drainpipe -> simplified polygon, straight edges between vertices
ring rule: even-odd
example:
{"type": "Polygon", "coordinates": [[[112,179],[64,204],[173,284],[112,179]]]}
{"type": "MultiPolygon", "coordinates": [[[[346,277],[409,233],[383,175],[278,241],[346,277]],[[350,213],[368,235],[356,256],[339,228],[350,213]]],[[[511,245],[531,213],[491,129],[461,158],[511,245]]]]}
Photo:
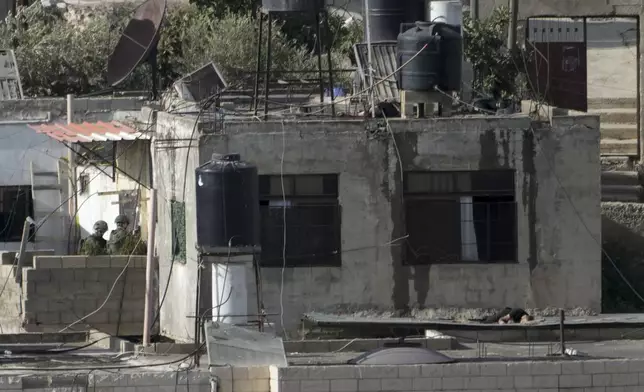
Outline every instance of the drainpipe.
{"type": "Polygon", "coordinates": [[[153,188],[149,190],[148,215],[148,237],[146,261],[146,285],[145,294],[144,315],[143,346],[146,347],[150,345],[151,321],[152,317],[153,283],[154,257],[155,241],[156,219],[156,202],[157,198],[156,189],[153,188]]]}

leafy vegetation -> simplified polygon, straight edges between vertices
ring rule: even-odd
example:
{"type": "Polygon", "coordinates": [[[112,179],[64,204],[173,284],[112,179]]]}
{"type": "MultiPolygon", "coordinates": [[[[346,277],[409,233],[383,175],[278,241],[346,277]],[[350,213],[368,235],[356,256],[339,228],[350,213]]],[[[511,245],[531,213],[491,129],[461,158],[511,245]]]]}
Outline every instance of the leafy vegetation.
{"type": "MultiPolygon", "coordinates": [[[[70,93],[81,95],[106,89],[106,66],[107,60],[132,12],[132,7],[125,5],[95,7],[80,13],[75,9],[67,12],[54,8],[46,9],[36,2],[33,6],[20,10],[17,16],[9,16],[0,26],[0,47],[15,49],[25,94],[29,96],[60,96],[70,93]]],[[[247,85],[255,68],[257,47],[256,21],[248,9],[253,0],[219,0],[213,4],[185,4],[173,6],[168,11],[159,44],[159,75],[161,87],[166,87],[177,78],[213,60],[233,86],[247,85]]],[[[274,69],[317,69],[317,61],[305,38],[288,36],[283,21],[275,21],[272,30],[272,63],[274,69]]],[[[350,61],[351,45],[361,33],[361,27],[357,25],[343,26],[339,17],[332,17],[330,23],[333,28],[334,45],[333,56],[334,68],[346,68],[350,61]]],[[[143,65],[136,70],[120,88],[146,91],[150,86],[148,65],[143,65]]]]}
{"type": "Polygon", "coordinates": [[[526,51],[518,47],[512,54],[506,47],[507,36],[510,14],[507,7],[497,7],[487,19],[473,20],[468,15],[464,15],[463,26],[465,39],[464,44],[464,54],[473,66],[475,76],[471,90],[500,99],[520,99],[525,90],[525,67],[526,51]]]}

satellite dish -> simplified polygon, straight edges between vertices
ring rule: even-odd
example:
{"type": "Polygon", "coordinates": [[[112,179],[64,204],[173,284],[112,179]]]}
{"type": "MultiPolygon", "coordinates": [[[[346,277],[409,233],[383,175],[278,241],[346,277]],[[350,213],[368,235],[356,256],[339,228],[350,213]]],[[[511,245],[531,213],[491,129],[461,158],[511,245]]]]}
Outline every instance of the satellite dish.
{"type": "Polygon", "coordinates": [[[128,23],[111,55],[108,59],[107,70],[107,81],[113,87],[121,83],[144,61],[149,61],[152,68],[152,77],[153,99],[157,97],[156,76],[157,66],[156,62],[157,48],[161,26],[166,10],[166,0],[147,0],[137,8],[132,19],[128,23]]]}

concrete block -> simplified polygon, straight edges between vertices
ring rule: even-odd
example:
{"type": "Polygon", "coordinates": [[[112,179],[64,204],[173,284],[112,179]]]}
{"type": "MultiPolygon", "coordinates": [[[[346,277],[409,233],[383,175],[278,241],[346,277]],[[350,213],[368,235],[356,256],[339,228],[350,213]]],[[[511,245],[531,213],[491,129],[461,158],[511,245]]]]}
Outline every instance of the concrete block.
{"type": "Polygon", "coordinates": [[[300,383],[302,391],[313,392],[330,392],[330,380],[302,380],[300,383]]]}
{"type": "Polygon", "coordinates": [[[412,381],[412,389],[415,391],[433,391],[442,389],[442,378],[414,378],[412,381]]]}
{"type": "Polygon", "coordinates": [[[252,390],[255,392],[268,392],[270,387],[268,379],[253,379],[255,380],[250,380],[252,383],[252,390]]]}
{"type": "Polygon", "coordinates": [[[554,388],[558,388],[558,378],[552,376],[543,375],[539,376],[532,376],[532,387],[539,389],[554,388]]]}
{"type": "Polygon", "coordinates": [[[60,324],[61,322],[61,314],[58,312],[41,312],[35,314],[36,321],[39,323],[49,325],[53,325],[60,324]]]}
{"type": "Polygon", "coordinates": [[[582,362],[575,361],[577,362],[565,362],[561,363],[562,373],[560,373],[564,375],[575,374],[583,374],[583,369],[582,362]]]}
{"type": "Polygon", "coordinates": [[[592,385],[597,387],[601,387],[610,386],[611,384],[611,375],[609,374],[595,374],[593,375],[592,376],[592,385]]]}
{"type": "Polygon", "coordinates": [[[248,368],[244,367],[234,367],[232,370],[232,374],[233,380],[237,381],[238,380],[245,380],[249,379],[249,373],[248,368]]]}
{"type": "Polygon", "coordinates": [[[51,281],[56,282],[60,282],[62,288],[66,282],[75,282],[75,274],[73,269],[69,269],[61,268],[62,269],[42,270],[45,271],[50,272],[51,277],[51,281]]]}
{"type": "Polygon", "coordinates": [[[242,380],[234,380],[233,383],[233,391],[236,392],[253,392],[253,380],[244,379],[242,380]]]}
{"type": "Polygon", "coordinates": [[[36,294],[41,295],[49,296],[57,294],[60,292],[60,287],[58,283],[59,282],[40,282],[36,284],[36,294]]]}
{"type": "Polygon", "coordinates": [[[106,268],[110,268],[111,266],[111,260],[110,256],[92,256],[87,258],[86,265],[87,263],[87,268],[100,268],[98,269],[106,268]]]}
{"type": "Polygon", "coordinates": [[[442,380],[442,389],[447,391],[452,390],[460,390],[464,389],[465,385],[464,378],[462,377],[444,377],[442,380]]]}
{"type": "Polygon", "coordinates": [[[298,380],[286,380],[284,381],[280,381],[279,384],[279,392],[301,392],[300,381],[298,380]]]}
{"type": "Polygon", "coordinates": [[[640,373],[644,372],[644,360],[637,359],[635,360],[630,360],[629,363],[629,373],[640,373]]]}
{"type": "Polygon", "coordinates": [[[512,376],[503,376],[501,377],[497,377],[497,383],[498,387],[500,390],[507,389],[514,389],[514,377],[512,376]]]}
{"type": "Polygon", "coordinates": [[[585,374],[598,374],[605,373],[605,365],[603,361],[585,361],[582,366],[583,372],[585,374]]]}
{"type": "Polygon", "coordinates": [[[547,362],[533,362],[531,365],[532,375],[558,375],[562,373],[562,368],[560,363],[552,362],[547,362]]]}
{"type": "Polygon", "coordinates": [[[248,379],[251,380],[255,380],[259,379],[262,380],[267,379],[269,378],[268,367],[269,366],[254,366],[248,368],[248,379]]]}
{"type": "Polygon", "coordinates": [[[381,387],[383,391],[411,391],[413,388],[413,384],[412,379],[406,379],[401,378],[395,379],[381,379],[381,387]]]}
{"type": "Polygon", "coordinates": [[[559,376],[559,388],[583,388],[592,386],[592,376],[588,375],[569,375],[566,374],[559,376]]]}
{"type": "Polygon", "coordinates": [[[123,301],[123,310],[130,311],[144,311],[145,301],[140,299],[135,300],[133,299],[127,299],[123,301]]]}
{"type": "Polygon", "coordinates": [[[78,269],[74,270],[75,278],[80,281],[95,282],[99,281],[99,277],[101,272],[105,270],[102,269],[90,268],[84,269],[78,269]]]}
{"type": "Polygon", "coordinates": [[[532,362],[516,362],[507,364],[507,376],[517,376],[532,375],[532,362]]]}
{"type": "Polygon", "coordinates": [[[635,386],[639,384],[639,373],[627,373],[621,374],[617,373],[613,373],[611,376],[611,381],[610,386],[635,386]]]}
{"type": "Polygon", "coordinates": [[[36,256],[34,259],[34,268],[39,269],[49,269],[62,268],[62,261],[61,257],[55,256],[36,256]]]}
{"type": "MultiPolygon", "coordinates": [[[[465,388],[469,390],[481,389],[482,390],[497,390],[497,377],[489,377],[468,377],[464,378],[465,384],[465,388]]],[[[529,377],[527,376],[518,376],[521,377],[529,377]]]]}
{"type": "Polygon", "coordinates": [[[442,365],[421,365],[421,373],[422,377],[428,378],[443,377],[443,370],[444,366],[442,365]]]}
{"type": "Polygon", "coordinates": [[[23,279],[29,282],[47,282],[51,281],[51,270],[43,269],[38,270],[29,268],[29,269],[24,270],[24,274],[23,279]]]}
{"type": "MultiPolygon", "coordinates": [[[[85,320],[87,323],[94,324],[104,324],[110,322],[109,317],[107,312],[101,310],[88,316],[85,320]]],[[[93,312],[88,312],[88,314],[94,312],[92,311],[93,312]]]]}
{"type": "Polygon", "coordinates": [[[65,257],[61,257],[62,267],[63,268],[86,268],[87,264],[86,262],[87,260],[87,256],[63,256],[65,257]]]}
{"type": "Polygon", "coordinates": [[[96,298],[88,297],[83,298],[79,298],[70,303],[72,311],[82,312],[83,311],[88,312],[96,310],[100,304],[97,304],[96,298]]]}
{"type": "Polygon", "coordinates": [[[408,366],[403,365],[398,368],[400,378],[416,378],[421,377],[422,373],[422,369],[421,365],[406,365],[408,366]]]}
{"type": "Polygon", "coordinates": [[[24,301],[24,311],[27,312],[39,313],[40,312],[46,312],[50,310],[48,300],[46,299],[28,299],[24,301]]]}
{"type": "Polygon", "coordinates": [[[14,265],[15,263],[15,257],[17,252],[9,251],[3,251],[1,252],[0,253],[0,259],[1,265],[14,265]]]}
{"type": "Polygon", "coordinates": [[[358,391],[363,392],[368,392],[381,391],[382,389],[381,384],[381,380],[379,379],[362,379],[358,380],[358,391]]]}
{"type": "Polygon", "coordinates": [[[480,372],[481,376],[505,376],[507,373],[507,368],[506,364],[502,363],[481,363],[480,366],[480,372]]]}
{"type": "Polygon", "coordinates": [[[358,379],[340,379],[338,380],[330,380],[330,388],[331,392],[353,392],[358,391],[358,379]]]}
{"type": "Polygon", "coordinates": [[[344,379],[359,378],[359,373],[358,369],[354,366],[318,366],[314,367],[309,367],[309,379],[344,379]]]}
{"type": "Polygon", "coordinates": [[[359,368],[359,373],[361,378],[369,379],[370,378],[398,378],[398,367],[394,366],[365,366],[359,368]]]}
{"type": "Polygon", "coordinates": [[[480,375],[480,369],[478,363],[457,363],[455,364],[448,364],[443,367],[443,376],[446,377],[475,376],[480,375]]]}
{"type": "Polygon", "coordinates": [[[133,261],[134,257],[130,258],[129,256],[110,256],[109,267],[123,269],[126,265],[129,267],[133,267],[134,263],[133,261]]]}
{"type": "Polygon", "coordinates": [[[84,291],[89,294],[94,295],[95,295],[99,298],[102,296],[106,296],[110,287],[105,283],[101,282],[84,282],[84,291]]]}
{"type": "Polygon", "coordinates": [[[146,269],[147,267],[147,257],[145,256],[135,256],[134,261],[134,268],[142,269],[146,269]]]}
{"type": "Polygon", "coordinates": [[[605,364],[605,369],[606,373],[628,373],[629,371],[629,361],[621,360],[617,360],[615,361],[606,361],[605,364]]]}

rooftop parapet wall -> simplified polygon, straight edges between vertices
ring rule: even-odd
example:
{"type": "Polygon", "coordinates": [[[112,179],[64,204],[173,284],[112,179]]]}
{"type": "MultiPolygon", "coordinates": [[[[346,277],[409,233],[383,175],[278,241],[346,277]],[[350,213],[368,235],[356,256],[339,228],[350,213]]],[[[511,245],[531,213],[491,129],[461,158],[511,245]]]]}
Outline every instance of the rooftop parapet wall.
{"type": "Polygon", "coordinates": [[[95,329],[109,334],[130,335],[140,335],[143,328],[146,256],[36,256],[33,268],[24,269],[22,285],[23,295],[23,326],[27,332],[42,332],[57,331],[81,319],[88,317],[74,326],[75,330],[84,330],[95,329]]]}
{"type": "MultiPolygon", "coordinates": [[[[67,100],[64,98],[39,98],[35,99],[14,100],[0,101],[0,121],[26,121],[33,120],[37,121],[46,119],[48,117],[52,120],[60,118],[66,118],[67,112],[67,100]]],[[[87,121],[106,120],[111,119],[113,112],[139,110],[144,106],[145,102],[144,98],[114,98],[74,98],[73,107],[75,118],[87,121]]]]}

